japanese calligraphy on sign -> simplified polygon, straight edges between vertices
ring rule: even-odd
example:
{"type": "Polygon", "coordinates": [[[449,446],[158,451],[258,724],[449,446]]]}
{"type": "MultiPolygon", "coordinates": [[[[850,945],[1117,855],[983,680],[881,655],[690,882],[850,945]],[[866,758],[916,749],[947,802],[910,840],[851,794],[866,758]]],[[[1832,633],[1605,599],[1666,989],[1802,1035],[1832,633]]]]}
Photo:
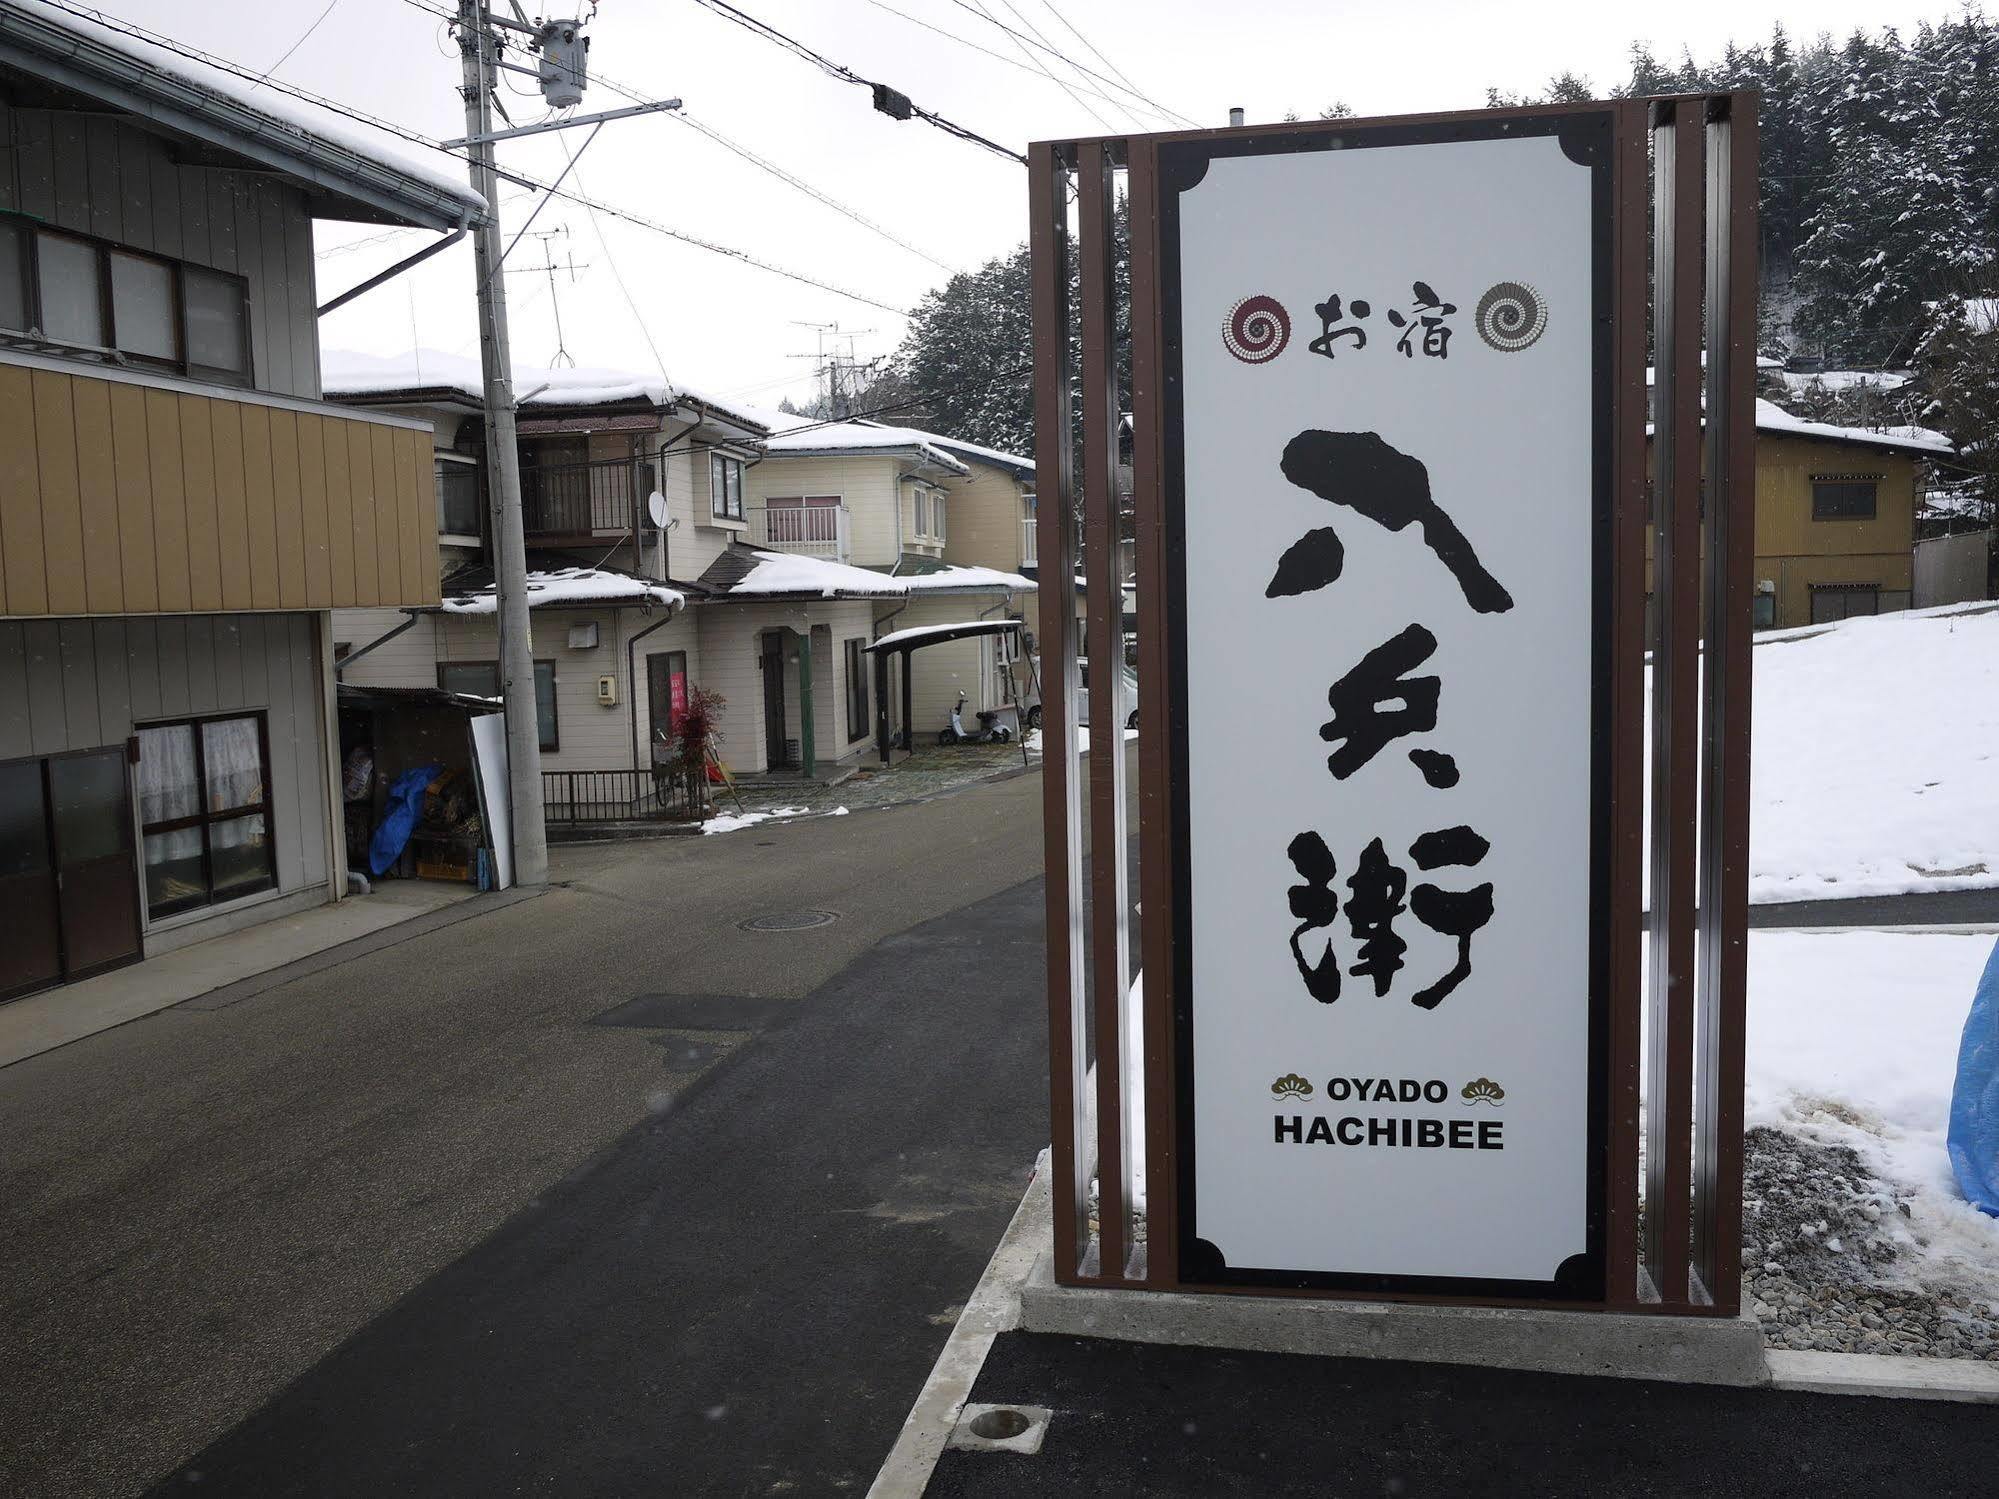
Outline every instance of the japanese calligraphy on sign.
{"type": "Polygon", "coordinates": [[[1162,147],[1162,236],[1174,274],[1162,291],[1168,353],[1166,517],[1183,542],[1166,609],[1184,611],[1173,667],[1180,725],[1171,751],[1186,833],[1177,987],[1192,1145],[1181,1164],[1181,1270],[1186,1279],[1536,1288],[1572,1285],[1598,1252],[1590,1207],[1602,865],[1596,839],[1603,717],[1596,624],[1608,488],[1599,464],[1604,161],[1550,124],[1500,133],[1351,132],[1336,150],[1162,147]]]}

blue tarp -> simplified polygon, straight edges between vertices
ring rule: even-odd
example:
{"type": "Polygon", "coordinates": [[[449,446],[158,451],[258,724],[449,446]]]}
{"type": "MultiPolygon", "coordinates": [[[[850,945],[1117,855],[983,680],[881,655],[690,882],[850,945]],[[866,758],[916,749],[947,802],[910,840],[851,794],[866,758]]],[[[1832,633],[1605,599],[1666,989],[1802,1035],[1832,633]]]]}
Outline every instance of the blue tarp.
{"type": "Polygon", "coordinates": [[[1995,945],[1979,983],[1963,1033],[1950,1113],[1948,1148],[1955,1175],[1968,1202],[1985,1213],[1999,1218],[1999,943],[1995,945]]]}
{"type": "Polygon", "coordinates": [[[398,777],[387,794],[387,806],[383,819],[373,834],[370,846],[370,871],[378,878],[395,863],[405,848],[416,822],[427,786],[444,770],[440,763],[408,769],[398,777]]]}

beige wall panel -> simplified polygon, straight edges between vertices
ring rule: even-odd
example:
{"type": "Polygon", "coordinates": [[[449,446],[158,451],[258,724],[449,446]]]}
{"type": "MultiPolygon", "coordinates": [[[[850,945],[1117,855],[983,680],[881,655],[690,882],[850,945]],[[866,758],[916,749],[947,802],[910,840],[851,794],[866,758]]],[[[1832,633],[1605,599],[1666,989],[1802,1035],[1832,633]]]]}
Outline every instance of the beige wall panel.
{"type": "Polygon", "coordinates": [[[298,447],[297,414],[288,410],[270,410],[271,460],[280,605],[287,610],[306,606],[309,598],[306,582],[304,524],[298,447]]]}
{"type": "MultiPolygon", "coordinates": [[[[223,584],[222,504],[216,473],[215,427],[209,402],[185,394],[171,397],[177,411],[187,524],[189,584],[192,607],[243,607],[242,603],[229,604],[223,584]]],[[[247,602],[247,588],[241,595],[247,602]]]]}
{"type": "Polygon", "coordinates": [[[84,530],[79,491],[75,431],[70,377],[40,369],[31,372],[49,613],[78,615],[88,611],[85,583],[84,530]]]}
{"type": "Polygon", "coordinates": [[[277,519],[272,472],[272,410],[259,406],[243,405],[241,415],[243,439],[242,464],[248,526],[250,572],[253,608],[276,609],[281,601],[277,519]]]}
{"type": "Polygon", "coordinates": [[[327,506],[328,537],[332,598],[338,603],[352,603],[357,600],[354,558],[356,531],[350,467],[347,424],[323,418],[319,422],[327,506]]]}
{"type": "Polygon", "coordinates": [[[173,393],[149,388],[143,392],[149,491],[151,496],[160,609],[181,612],[192,607],[189,534],[179,405],[173,393]]]}
{"type": "Polygon", "coordinates": [[[331,519],[329,512],[325,464],[324,417],[301,412],[297,417],[297,467],[303,511],[305,579],[307,595],[315,607],[328,607],[337,600],[332,586],[331,519]]]}
{"type": "Polygon", "coordinates": [[[357,605],[374,605],[388,601],[380,586],[377,561],[377,509],[372,447],[368,430],[359,424],[350,424],[346,431],[348,458],[349,488],[353,519],[355,584],[354,601],[357,605]]]}
{"type": "Polygon", "coordinates": [[[377,573],[377,602],[394,604],[401,598],[401,566],[397,509],[397,483],[393,436],[390,429],[376,427],[367,430],[370,446],[376,530],[374,557],[377,573]]]}
{"type": "Polygon", "coordinates": [[[70,380],[75,436],[75,457],[83,529],[86,599],[90,613],[120,613],[124,606],[117,489],[113,459],[109,388],[105,382],[84,378],[70,380]]]}
{"type": "Polygon", "coordinates": [[[402,592],[396,602],[407,605],[438,602],[438,543],[431,438],[416,431],[398,431],[393,434],[400,467],[399,506],[402,547],[402,592]]]}
{"type": "Polygon", "coordinates": [[[112,465],[114,470],[124,609],[128,613],[149,613],[161,608],[158,580],[158,539],[154,513],[145,393],[141,387],[122,384],[107,385],[110,400],[112,465]]]}
{"type": "Polygon", "coordinates": [[[256,603],[253,581],[253,554],[245,479],[243,409],[231,402],[207,402],[213,435],[212,478],[216,494],[222,594],[225,609],[240,610],[261,606],[256,603]]]}
{"type": "Polygon", "coordinates": [[[28,615],[44,613],[49,605],[43,545],[43,519],[32,381],[28,370],[0,365],[0,612],[28,615]]]}

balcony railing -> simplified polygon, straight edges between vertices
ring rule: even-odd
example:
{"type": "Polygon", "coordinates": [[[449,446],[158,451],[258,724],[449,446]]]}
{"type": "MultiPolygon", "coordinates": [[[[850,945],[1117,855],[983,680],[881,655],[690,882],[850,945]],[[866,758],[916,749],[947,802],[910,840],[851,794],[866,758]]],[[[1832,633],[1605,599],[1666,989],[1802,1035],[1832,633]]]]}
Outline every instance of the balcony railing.
{"type": "Polygon", "coordinates": [[[637,458],[625,457],[588,462],[559,464],[522,464],[521,481],[524,532],[529,539],[614,535],[632,531],[647,496],[655,486],[652,463],[637,458]]]}
{"type": "Polygon", "coordinates": [[[845,506],[769,506],[752,510],[751,544],[772,550],[824,558],[845,562],[851,558],[849,513],[845,506]]]}

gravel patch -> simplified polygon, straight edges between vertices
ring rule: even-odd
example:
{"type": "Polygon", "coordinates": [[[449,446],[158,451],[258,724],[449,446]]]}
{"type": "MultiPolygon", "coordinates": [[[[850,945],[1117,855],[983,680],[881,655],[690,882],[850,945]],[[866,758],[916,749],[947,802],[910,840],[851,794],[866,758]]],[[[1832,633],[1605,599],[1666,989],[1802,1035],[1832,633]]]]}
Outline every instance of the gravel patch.
{"type": "Polygon", "coordinates": [[[1757,1127],[1745,1135],[1744,1232],[1744,1296],[1771,1346],[1786,1349],[1971,1359],[1999,1362],[1999,1301],[1952,1286],[1925,1284],[1920,1249],[1910,1229],[1910,1208],[1847,1146],[1822,1143],[1769,1127],[1757,1127]]]}

